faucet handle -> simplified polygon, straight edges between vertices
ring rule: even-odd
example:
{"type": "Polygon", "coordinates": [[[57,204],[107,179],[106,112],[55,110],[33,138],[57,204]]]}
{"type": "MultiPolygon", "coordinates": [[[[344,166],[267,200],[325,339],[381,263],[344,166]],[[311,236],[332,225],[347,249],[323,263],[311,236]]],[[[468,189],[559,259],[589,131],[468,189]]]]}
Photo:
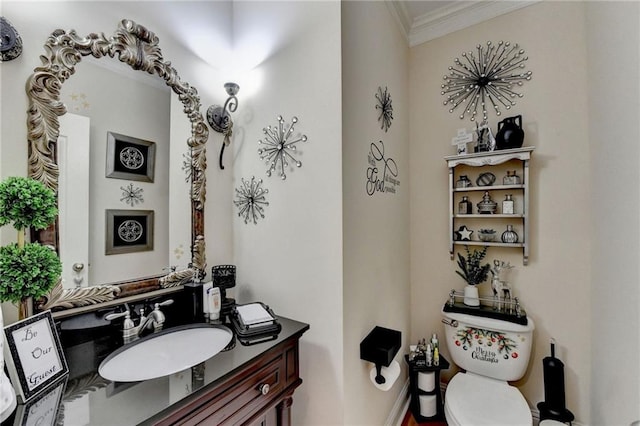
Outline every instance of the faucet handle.
{"type": "Polygon", "coordinates": [[[125,319],[123,323],[123,330],[128,330],[134,328],[134,324],[130,317],[130,313],[129,309],[127,309],[123,312],[119,313],[112,313],[105,316],[105,320],[112,321],[119,318],[124,317],[125,319]]]}
{"type": "Polygon", "coordinates": [[[160,310],[158,309],[162,306],[168,306],[174,303],[173,299],[168,299],[164,301],[159,303],[155,303],[154,307],[155,309],[156,310],[160,310]]]}
{"type": "Polygon", "coordinates": [[[173,299],[168,299],[159,303],[155,303],[154,310],[150,317],[155,315],[155,320],[153,324],[154,326],[154,331],[160,331],[163,327],[166,318],[164,314],[160,309],[161,306],[167,306],[173,304],[173,299]]]}
{"type": "Polygon", "coordinates": [[[127,309],[127,311],[116,313],[107,314],[104,318],[109,321],[115,320],[115,319],[123,317],[130,318],[130,313],[127,309]]]}

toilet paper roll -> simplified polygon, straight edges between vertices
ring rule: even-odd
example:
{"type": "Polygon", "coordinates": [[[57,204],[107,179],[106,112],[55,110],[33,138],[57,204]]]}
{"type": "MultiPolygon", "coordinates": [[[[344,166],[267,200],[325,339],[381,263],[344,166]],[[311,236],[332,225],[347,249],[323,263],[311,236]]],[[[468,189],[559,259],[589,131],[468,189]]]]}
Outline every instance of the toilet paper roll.
{"type": "Polygon", "coordinates": [[[437,413],[437,400],[436,395],[420,395],[419,397],[420,411],[420,415],[424,417],[434,417],[437,413]]]}
{"type": "Polygon", "coordinates": [[[391,388],[398,378],[400,374],[401,370],[400,366],[398,362],[394,360],[387,368],[383,366],[381,370],[381,374],[385,379],[385,383],[380,384],[376,383],[375,378],[377,374],[375,366],[370,370],[370,379],[373,384],[379,389],[383,391],[387,391],[391,388]]]}
{"type": "Polygon", "coordinates": [[[418,385],[419,389],[426,392],[430,392],[434,390],[435,384],[435,372],[418,372],[418,385]]]}

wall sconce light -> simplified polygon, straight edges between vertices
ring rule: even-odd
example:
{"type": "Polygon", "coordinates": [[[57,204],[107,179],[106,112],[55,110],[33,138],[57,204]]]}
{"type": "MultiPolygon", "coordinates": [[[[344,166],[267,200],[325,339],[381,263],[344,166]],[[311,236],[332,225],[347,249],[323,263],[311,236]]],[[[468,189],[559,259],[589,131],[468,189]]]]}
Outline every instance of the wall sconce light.
{"type": "Polygon", "coordinates": [[[239,90],[239,85],[232,82],[224,83],[224,88],[229,96],[225,102],[224,106],[214,105],[210,106],[207,111],[207,121],[213,130],[224,135],[223,143],[221,149],[219,157],[219,165],[220,169],[224,169],[222,160],[225,147],[230,144],[233,130],[233,123],[231,119],[231,113],[236,111],[238,103],[236,96],[239,90]]]}

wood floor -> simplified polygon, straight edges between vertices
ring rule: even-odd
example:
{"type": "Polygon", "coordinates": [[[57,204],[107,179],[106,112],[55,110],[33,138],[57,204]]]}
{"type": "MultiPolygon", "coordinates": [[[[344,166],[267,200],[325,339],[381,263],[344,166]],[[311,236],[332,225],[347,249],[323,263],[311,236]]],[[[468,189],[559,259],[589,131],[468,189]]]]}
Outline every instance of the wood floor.
{"type": "Polygon", "coordinates": [[[422,423],[418,423],[414,418],[410,410],[408,410],[403,420],[402,425],[403,426],[428,426],[426,425],[433,426],[447,426],[446,422],[436,422],[422,423]]]}

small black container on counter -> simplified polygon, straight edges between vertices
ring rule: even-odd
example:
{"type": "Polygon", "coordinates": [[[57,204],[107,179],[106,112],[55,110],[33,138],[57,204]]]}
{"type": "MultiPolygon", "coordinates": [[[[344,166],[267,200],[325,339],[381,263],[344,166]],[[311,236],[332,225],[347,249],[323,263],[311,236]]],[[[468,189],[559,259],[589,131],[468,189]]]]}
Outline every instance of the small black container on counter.
{"type": "Polygon", "coordinates": [[[203,303],[203,283],[199,282],[191,282],[184,285],[184,290],[186,301],[186,307],[185,314],[190,321],[195,322],[204,322],[203,303]]]}

